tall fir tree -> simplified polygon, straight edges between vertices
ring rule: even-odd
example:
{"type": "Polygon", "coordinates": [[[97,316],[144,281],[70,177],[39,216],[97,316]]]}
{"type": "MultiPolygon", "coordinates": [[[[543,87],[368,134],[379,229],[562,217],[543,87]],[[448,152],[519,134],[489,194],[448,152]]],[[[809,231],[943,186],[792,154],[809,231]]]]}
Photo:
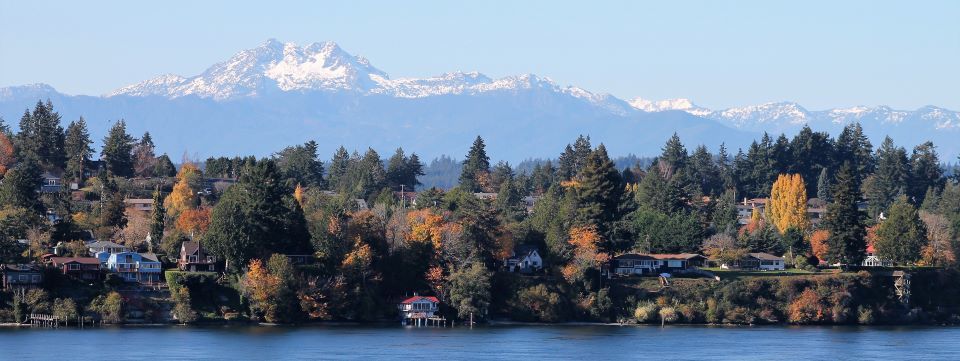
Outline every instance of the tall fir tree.
{"type": "Polygon", "coordinates": [[[893,140],[887,136],[877,151],[876,172],[865,180],[863,187],[869,202],[869,213],[873,218],[885,211],[899,195],[906,194],[910,176],[910,165],[905,148],[895,146],[893,140]]]}
{"type": "Polygon", "coordinates": [[[911,172],[907,191],[907,195],[914,204],[922,204],[927,191],[931,189],[938,191],[942,189],[946,181],[935,146],[932,142],[928,141],[914,147],[910,159],[910,168],[911,172]]]}
{"type": "Polygon", "coordinates": [[[45,103],[38,101],[32,114],[27,109],[20,121],[20,131],[17,136],[17,147],[19,151],[19,158],[34,158],[42,169],[63,169],[65,165],[65,154],[64,150],[65,134],[60,122],[61,118],[59,114],[54,111],[52,104],[49,100],[45,103]]]}
{"type": "Polygon", "coordinates": [[[827,168],[823,168],[820,173],[818,177],[817,186],[817,197],[821,200],[828,203],[832,201],[832,187],[829,172],[827,168]]]}
{"type": "Polygon", "coordinates": [[[66,167],[64,177],[68,180],[74,181],[82,184],[84,180],[84,174],[85,170],[89,169],[89,163],[92,159],[93,153],[92,142],[84,118],[80,117],[78,120],[70,123],[67,128],[65,141],[66,167]]]}
{"type": "Polygon", "coordinates": [[[591,155],[586,166],[578,177],[581,185],[577,188],[578,204],[577,219],[579,224],[586,226],[594,226],[609,242],[609,231],[612,227],[612,223],[619,217],[618,208],[623,190],[621,184],[620,175],[607,153],[605,146],[601,144],[591,155]]]}
{"type": "Polygon", "coordinates": [[[134,145],[135,139],[128,134],[126,130],[126,125],[124,120],[120,120],[114,124],[105,138],[101,156],[106,165],[107,171],[116,176],[125,177],[131,177],[134,173],[134,165],[132,153],[134,145]]]}
{"type": "Polygon", "coordinates": [[[862,214],[858,208],[858,203],[862,197],[850,163],[845,161],[836,174],[836,184],[834,188],[833,202],[828,205],[823,227],[831,233],[827,239],[828,249],[828,262],[837,262],[847,265],[859,265],[865,256],[866,248],[866,232],[862,214]]]}
{"type": "Polygon", "coordinates": [[[340,146],[335,153],[330,163],[330,166],[328,172],[328,185],[330,189],[339,190],[345,188],[344,181],[350,165],[350,155],[346,148],[342,146],[340,146]]]}
{"type": "Polygon", "coordinates": [[[165,221],[166,211],[163,205],[164,201],[160,187],[158,185],[153,194],[153,211],[150,229],[151,244],[149,244],[151,251],[157,249],[157,244],[163,239],[165,227],[165,221]]]}
{"type": "Polygon", "coordinates": [[[488,157],[485,150],[485,143],[481,137],[477,136],[466,157],[463,162],[463,166],[459,181],[461,188],[469,192],[483,192],[485,184],[488,178],[490,165],[488,157]]]}

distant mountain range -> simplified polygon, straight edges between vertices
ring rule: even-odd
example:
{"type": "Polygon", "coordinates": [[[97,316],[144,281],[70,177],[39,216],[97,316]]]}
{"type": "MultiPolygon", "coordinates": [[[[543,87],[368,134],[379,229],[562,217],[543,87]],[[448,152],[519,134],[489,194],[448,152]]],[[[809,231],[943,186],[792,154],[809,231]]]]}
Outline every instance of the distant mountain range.
{"type": "Polygon", "coordinates": [[[783,102],[720,110],[705,109],[686,99],[651,101],[638,98],[629,101],[571,86],[560,86],[549,78],[528,74],[494,79],[477,72],[453,72],[432,77],[393,79],[362,57],[349,54],[332,41],[301,46],[270,39],[256,48],[245,50],[195,76],[164,75],[122,88],[102,96],[65,95],[44,84],[0,88],[0,115],[14,127],[23,111],[40,99],[50,99],[67,122],[83,114],[98,140],[115,119],[125,118],[132,132],[150,131],[162,151],[204,158],[211,155],[267,155],[289,145],[312,139],[319,143],[326,159],[340,144],[361,151],[371,145],[385,157],[398,145],[429,158],[445,154],[461,157],[477,134],[485,137],[491,157],[516,162],[527,157],[556,157],[579,134],[591,135],[595,143],[604,142],[611,154],[657,154],[667,137],[676,131],[690,148],[702,143],[714,149],[724,142],[735,152],[763,132],[792,134],[805,124],[836,134],[845,124],[859,120],[876,143],[887,134],[908,148],[927,139],[936,142],[946,161],[960,153],[960,113],[931,106],[912,111],[895,110],[882,106],[810,111],[795,103],[783,102]]]}

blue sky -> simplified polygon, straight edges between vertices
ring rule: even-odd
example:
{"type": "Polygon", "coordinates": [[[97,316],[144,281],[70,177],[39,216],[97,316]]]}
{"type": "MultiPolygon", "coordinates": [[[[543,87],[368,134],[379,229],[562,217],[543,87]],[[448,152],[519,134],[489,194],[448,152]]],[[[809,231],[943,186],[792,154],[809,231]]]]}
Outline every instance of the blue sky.
{"type": "Polygon", "coordinates": [[[960,81],[960,1],[577,1],[486,1],[471,3],[455,1],[339,1],[333,2],[137,1],[59,2],[0,0],[0,86],[44,82],[70,94],[99,94],[164,73],[193,75],[243,49],[254,47],[268,38],[304,43],[333,40],[349,52],[365,56],[392,77],[427,76],[455,70],[476,70],[494,77],[528,72],[548,76],[562,85],[574,85],[624,98],[639,96],[652,99],[686,97],[703,106],[717,108],[785,100],[797,101],[810,109],[857,105],[886,105],[910,109],[930,104],[960,110],[957,86],[960,81]]]}

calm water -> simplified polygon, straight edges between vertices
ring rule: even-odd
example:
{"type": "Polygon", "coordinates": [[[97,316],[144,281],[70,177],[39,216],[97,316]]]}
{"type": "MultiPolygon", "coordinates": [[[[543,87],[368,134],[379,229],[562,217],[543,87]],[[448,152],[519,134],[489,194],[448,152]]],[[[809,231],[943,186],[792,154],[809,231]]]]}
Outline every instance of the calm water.
{"type": "Polygon", "coordinates": [[[443,360],[476,359],[568,359],[586,360],[647,359],[677,360],[732,359],[815,359],[820,360],[883,359],[960,360],[960,328],[756,327],[703,327],[699,326],[649,327],[587,326],[495,326],[472,329],[443,329],[360,326],[324,326],[299,328],[263,327],[186,328],[181,327],[36,330],[26,329],[0,329],[0,360],[42,359],[247,359],[266,360],[311,359],[392,359],[416,357],[443,360]]]}

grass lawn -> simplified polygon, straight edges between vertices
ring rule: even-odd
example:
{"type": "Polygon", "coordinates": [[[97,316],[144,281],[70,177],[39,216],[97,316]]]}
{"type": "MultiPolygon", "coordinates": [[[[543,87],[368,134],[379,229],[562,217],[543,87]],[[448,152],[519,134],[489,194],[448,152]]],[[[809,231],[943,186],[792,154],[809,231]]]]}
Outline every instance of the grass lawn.
{"type": "Polygon", "coordinates": [[[831,272],[812,272],[805,270],[793,268],[789,268],[784,270],[769,271],[749,270],[732,270],[716,268],[701,268],[704,270],[713,273],[722,280],[738,279],[743,277],[784,276],[795,276],[821,274],[828,274],[831,272]]]}

